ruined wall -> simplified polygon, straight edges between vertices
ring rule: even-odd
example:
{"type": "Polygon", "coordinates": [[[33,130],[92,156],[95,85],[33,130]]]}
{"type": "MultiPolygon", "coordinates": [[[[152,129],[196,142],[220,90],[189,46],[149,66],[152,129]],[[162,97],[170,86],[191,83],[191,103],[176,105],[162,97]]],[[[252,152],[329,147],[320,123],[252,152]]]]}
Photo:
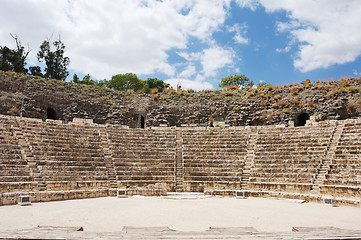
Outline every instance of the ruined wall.
{"type": "Polygon", "coordinates": [[[23,116],[42,119],[53,118],[68,122],[75,118],[94,119],[94,123],[105,123],[125,125],[131,127],[176,126],[189,125],[208,126],[210,117],[217,121],[230,126],[250,126],[283,124],[288,125],[290,121],[294,121],[296,125],[303,125],[310,116],[314,116],[318,120],[338,120],[361,117],[361,78],[344,80],[337,82],[318,82],[314,84],[304,83],[281,87],[270,85],[256,88],[230,89],[198,92],[170,90],[164,93],[150,94],[133,94],[115,91],[100,87],[94,87],[35,77],[9,72],[0,72],[0,114],[19,116],[23,107],[23,116]]]}

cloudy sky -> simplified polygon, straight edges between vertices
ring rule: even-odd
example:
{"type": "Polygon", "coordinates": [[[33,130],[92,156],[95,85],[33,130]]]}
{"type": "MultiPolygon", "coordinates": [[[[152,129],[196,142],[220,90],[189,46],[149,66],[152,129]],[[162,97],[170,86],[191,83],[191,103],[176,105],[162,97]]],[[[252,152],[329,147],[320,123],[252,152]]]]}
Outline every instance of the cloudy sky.
{"type": "Polygon", "coordinates": [[[312,81],[332,78],[336,80],[343,76],[361,76],[361,0],[193,0],[51,0],[0,0],[0,44],[13,48],[15,44],[9,33],[18,34],[24,46],[29,46],[31,50],[27,66],[38,65],[36,57],[40,44],[46,39],[56,40],[60,36],[66,47],[66,55],[71,59],[69,79],[75,72],[80,76],[90,74],[94,80],[110,79],[112,75],[131,72],[136,74],[142,79],[156,77],[175,85],[180,84],[183,88],[202,89],[216,89],[222,77],[237,74],[244,74],[256,83],[261,81],[280,85],[302,81],[308,78],[312,81]]]}

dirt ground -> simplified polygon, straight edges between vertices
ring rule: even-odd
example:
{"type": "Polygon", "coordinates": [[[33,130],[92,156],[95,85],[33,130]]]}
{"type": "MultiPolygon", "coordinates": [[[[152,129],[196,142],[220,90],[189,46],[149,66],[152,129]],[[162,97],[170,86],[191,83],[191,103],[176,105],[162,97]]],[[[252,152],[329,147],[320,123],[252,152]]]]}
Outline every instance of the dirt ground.
{"type": "Polygon", "coordinates": [[[94,199],[75,200],[41,203],[33,203],[29,206],[0,206],[0,232],[34,228],[38,226],[53,226],[70,227],[81,226],[89,232],[117,232],[122,230],[124,226],[139,227],[167,227],[179,231],[202,231],[214,227],[251,227],[262,232],[286,232],[291,231],[293,227],[334,227],[351,230],[361,230],[361,208],[349,207],[344,206],[334,207],[330,205],[314,203],[303,203],[299,201],[256,198],[239,199],[228,197],[214,197],[195,199],[170,199],[162,197],[150,197],[132,196],[134,197],[122,198],[110,197],[94,199]]]}

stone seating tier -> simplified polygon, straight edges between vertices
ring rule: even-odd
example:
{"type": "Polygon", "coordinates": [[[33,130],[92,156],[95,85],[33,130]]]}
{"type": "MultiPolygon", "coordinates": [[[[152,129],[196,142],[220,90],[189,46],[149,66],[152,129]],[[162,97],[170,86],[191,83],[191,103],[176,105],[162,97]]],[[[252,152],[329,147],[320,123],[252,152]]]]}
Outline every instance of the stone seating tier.
{"type": "Polygon", "coordinates": [[[349,197],[361,197],[361,120],[349,120],[294,128],[276,127],[255,127],[220,129],[190,128],[128,129],[119,126],[97,125],[65,124],[59,121],[42,121],[30,119],[22,119],[0,115],[0,193],[31,191],[88,191],[98,190],[104,194],[103,189],[137,187],[143,187],[157,183],[165,183],[169,192],[180,188],[184,191],[202,191],[209,189],[238,190],[242,188],[252,191],[273,192],[280,192],[296,194],[313,194],[319,185],[319,194],[349,197]]]}

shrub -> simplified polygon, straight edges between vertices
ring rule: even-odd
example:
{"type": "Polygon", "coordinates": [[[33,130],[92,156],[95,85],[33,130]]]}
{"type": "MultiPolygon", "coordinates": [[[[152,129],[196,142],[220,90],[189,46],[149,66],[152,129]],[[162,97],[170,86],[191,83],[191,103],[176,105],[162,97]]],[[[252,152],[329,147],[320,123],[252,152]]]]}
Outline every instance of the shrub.
{"type": "Polygon", "coordinates": [[[351,101],[349,101],[346,105],[347,110],[350,111],[355,107],[355,102],[351,101]]]}
{"type": "Polygon", "coordinates": [[[20,110],[16,107],[12,107],[14,108],[11,108],[9,112],[12,114],[15,114],[20,110]]]}
{"type": "Polygon", "coordinates": [[[274,98],[274,100],[277,100],[281,98],[281,96],[280,95],[276,95],[274,98]]]}
{"type": "Polygon", "coordinates": [[[234,85],[230,85],[226,87],[228,90],[236,90],[240,88],[240,86],[234,85]]]}
{"type": "Polygon", "coordinates": [[[290,88],[289,91],[291,94],[295,95],[300,92],[303,88],[300,86],[296,85],[296,86],[290,88]]]}
{"type": "Polygon", "coordinates": [[[152,94],[153,101],[154,100],[158,100],[158,96],[159,98],[158,94],[152,94]]]}
{"type": "Polygon", "coordinates": [[[260,106],[264,107],[265,105],[266,107],[266,102],[265,101],[261,101],[260,106]]]}
{"type": "Polygon", "coordinates": [[[255,96],[255,94],[252,90],[252,92],[249,92],[247,95],[247,97],[251,97],[255,96]]]}
{"type": "Polygon", "coordinates": [[[282,107],[287,105],[287,103],[281,100],[280,100],[277,102],[277,106],[282,107]]]}
{"type": "Polygon", "coordinates": [[[311,83],[310,79],[306,79],[306,80],[302,82],[302,85],[307,88],[309,87],[311,83]]]}
{"type": "Polygon", "coordinates": [[[270,84],[266,86],[266,88],[268,91],[272,91],[275,87],[274,85],[270,84]]]}
{"type": "Polygon", "coordinates": [[[308,102],[308,106],[312,108],[312,106],[313,108],[315,104],[314,101],[312,101],[312,100],[308,102]]]}
{"type": "Polygon", "coordinates": [[[292,102],[294,105],[298,105],[299,103],[299,102],[298,98],[294,98],[293,97],[292,102]]]}
{"type": "Polygon", "coordinates": [[[286,108],[282,110],[282,112],[288,114],[292,113],[292,109],[288,108],[286,108]]]}
{"type": "Polygon", "coordinates": [[[151,90],[150,88],[150,92],[153,94],[156,94],[158,92],[158,88],[153,88],[151,90]]]}
{"type": "Polygon", "coordinates": [[[361,87],[351,86],[352,87],[347,87],[346,90],[348,93],[356,93],[361,92],[361,87]]]}
{"type": "Polygon", "coordinates": [[[332,90],[327,93],[327,97],[330,98],[334,97],[337,93],[338,92],[334,89],[332,90]]]}
{"type": "Polygon", "coordinates": [[[361,112],[361,100],[360,98],[357,102],[357,109],[355,109],[359,112],[361,112]]]}
{"type": "Polygon", "coordinates": [[[336,89],[336,93],[340,95],[346,92],[346,89],[342,87],[340,88],[337,90],[336,89]]]}
{"type": "Polygon", "coordinates": [[[342,88],[344,88],[348,86],[349,86],[349,80],[347,78],[343,77],[342,77],[339,82],[339,86],[342,88]]]}

